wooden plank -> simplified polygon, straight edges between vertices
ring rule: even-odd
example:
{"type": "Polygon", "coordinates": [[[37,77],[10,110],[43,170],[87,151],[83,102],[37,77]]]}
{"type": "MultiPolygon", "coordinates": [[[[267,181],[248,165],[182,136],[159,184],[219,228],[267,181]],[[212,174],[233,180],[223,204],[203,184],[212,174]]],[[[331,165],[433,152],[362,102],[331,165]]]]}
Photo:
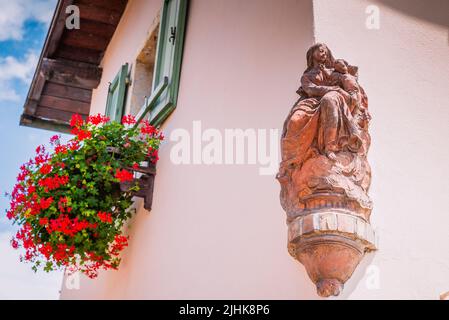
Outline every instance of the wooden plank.
{"type": "Polygon", "coordinates": [[[59,132],[64,133],[70,133],[71,129],[68,122],[62,122],[45,120],[38,118],[34,116],[30,116],[23,113],[20,119],[20,125],[35,128],[59,132]]]}
{"type": "Polygon", "coordinates": [[[92,64],[80,62],[76,62],[67,60],[58,60],[43,58],[41,67],[44,74],[48,73],[50,71],[64,73],[70,73],[75,74],[78,76],[90,79],[100,79],[102,71],[98,66],[92,64]]]}
{"type": "Polygon", "coordinates": [[[50,96],[46,95],[42,95],[38,105],[53,109],[65,111],[82,114],[88,114],[90,110],[90,104],[85,102],[74,100],[66,99],[58,97],[50,96]]]}
{"type": "MultiPolygon", "coordinates": [[[[105,38],[109,41],[112,37],[116,29],[116,26],[95,21],[88,20],[84,19],[80,19],[80,31],[91,34],[95,36],[97,36],[105,38]]],[[[67,30],[66,32],[77,31],[75,30],[67,30]]]]}
{"type": "Polygon", "coordinates": [[[78,62],[48,59],[44,58],[41,66],[42,70],[49,82],[87,89],[92,89],[97,87],[100,82],[102,70],[94,65],[78,62]]]}
{"type": "Polygon", "coordinates": [[[119,12],[113,11],[109,8],[100,8],[93,5],[87,4],[77,4],[80,10],[80,14],[81,18],[85,19],[104,23],[112,25],[117,26],[122,16],[123,12],[119,12]]]}
{"type": "Polygon", "coordinates": [[[105,51],[109,43],[110,39],[95,35],[91,33],[85,32],[81,29],[77,30],[76,29],[72,30],[67,30],[62,38],[62,42],[63,44],[79,48],[84,48],[99,51],[105,51]]]}
{"type": "Polygon", "coordinates": [[[60,39],[65,29],[65,22],[67,16],[65,12],[66,8],[74,2],[73,0],[62,0],[58,2],[58,6],[55,12],[54,20],[51,25],[50,29],[48,33],[49,36],[47,40],[48,44],[44,50],[44,57],[51,57],[55,52],[60,41],[60,39]]]}
{"type": "Polygon", "coordinates": [[[37,109],[38,103],[38,101],[36,100],[27,99],[26,103],[25,104],[23,114],[32,115],[34,115],[37,109]]]}
{"type": "MultiPolygon", "coordinates": [[[[57,121],[64,122],[68,123],[71,119],[71,118],[74,113],[45,107],[44,107],[40,105],[37,108],[36,113],[35,115],[40,118],[44,120],[45,119],[52,121],[57,121]]],[[[79,114],[85,119],[87,119],[88,114],[79,114]]]]}
{"type": "Polygon", "coordinates": [[[146,174],[151,174],[155,175],[156,174],[156,170],[154,166],[148,167],[142,167],[140,166],[136,169],[132,167],[125,167],[125,169],[129,171],[133,171],[146,174]]]}
{"type": "Polygon", "coordinates": [[[88,0],[77,0],[76,3],[78,5],[86,5],[93,6],[104,9],[108,9],[115,12],[123,12],[126,7],[128,0],[94,0],[96,1],[88,0]]]}
{"type": "Polygon", "coordinates": [[[41,94],[45,84],[46,80],[46,79],[45,75],[41,72],[39,72],[36,77],[36,79],[32,88],[30,92],[29,99],[34,100],[38,100],[41,94]]]}
{"type": "Polygon", "coordinates": [[[96,80],[80,78],[76,76],[69,74],[63,74],[55,73],[50,77],[48,81],[52,83],[63,85],[85,89],[93,89],[97,87],[99,83],[100,82],[96,80]]]}
{"type": "Polygon", "coordinates": [[[95,50],[83,48],[79,48],[67,45],[61,42],[57,50],[54,55],[55,59],[60,58],[75,61],[89,63],[97,65],[99,64],[101,60],[103,55],[102,51],[95,50]]]}
{"type": "Polygon", "coordinates": [[[74,100],[78,100],[83,102],[90,103],[92,96],[92,92],[93,91],[74,87],[66,86],[54,83],[48,82],[41,93],[44,95],[52,96],[56,97],[74,100]]]}

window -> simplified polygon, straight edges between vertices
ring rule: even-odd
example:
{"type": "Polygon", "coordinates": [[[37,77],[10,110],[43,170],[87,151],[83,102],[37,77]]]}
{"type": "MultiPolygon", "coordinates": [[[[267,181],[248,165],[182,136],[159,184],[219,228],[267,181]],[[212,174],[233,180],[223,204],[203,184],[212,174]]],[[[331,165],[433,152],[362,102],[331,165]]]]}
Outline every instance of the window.
{"type": "MultiPolygon", "coordinates": [[[[147,117],[152,125],[159,126],[166,120],[176,107],[179,85],[188,0],[163,0],[163,6],[160,19],[157,18],[150,31],[149,36],[143,48],[138,55],[131,69],[132,79],[127,103],[130,114],[137,114],[138,122],[147,117]]],[[[125,95],[128,83],[127,78],[129,64],[125,64],[110,85],[108,96],[106,114],[113,120],[119,121],[124,113],[125,95]]]]}
{"type": "Polygon", "coordinates": [[[111,121],[115,121],[120,122],[124,112],[124,105],[127,83],[128,85],[128,64],[124,64],[114,79],[109,86],[106,107],[106,116],[110,117],[111,121]]]}
{"type": "Polygon", "coordinates": [[[154,74],[155,60],[158,38],[160,22],[159,14],[154,21],[151,27],[144,45],[140,50],[131,68],[131,81],[129,89],[129,92],[126,105],[130,108],[126,111],[131,114],[136,115],[144,105],[146,100],[152,92],[152,86],[154,74]]]}
{"type": "Polygon", "coordinates": [[[155,69],[153,83],[153,94],[156,93],[156,89],[160,88],[166,78],[168,78],[167,88],[162,93],[150,111],[150,122],[156,126],[160,126],[173,111],[176,107],[179,85],[181,66],[187,11],[187,0],[164,0],[164,4],[162,12],[157,50],[155,69]]]}

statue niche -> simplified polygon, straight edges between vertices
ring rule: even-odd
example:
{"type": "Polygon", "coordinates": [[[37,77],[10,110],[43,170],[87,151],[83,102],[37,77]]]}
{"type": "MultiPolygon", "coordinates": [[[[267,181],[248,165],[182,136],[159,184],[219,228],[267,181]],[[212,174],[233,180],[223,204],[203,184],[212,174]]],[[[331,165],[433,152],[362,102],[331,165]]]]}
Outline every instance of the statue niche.
{"type": "Polygon", "coordinates": [[[368,194],[371,178],[371,171],[367,158],[367,153],[370,146],[368,100],[365,92],[358,82],[358,68],[350,65],[344,59],[335,59],[326,45],[318,43],[311,47],[306,54],[307,68],[301,78],[301,86],[297,92],[300,96],[290,112],[285,122],[281,141],[282,159],[277,177],[281,185],[280,203],[287,214],[289,253],[304,265],[310,278],[317,286],[317,291],[320,296],[338,295],[366,252],[375,250],[374,234],[369,221],[372,208],[372,202],[368,194]]]}

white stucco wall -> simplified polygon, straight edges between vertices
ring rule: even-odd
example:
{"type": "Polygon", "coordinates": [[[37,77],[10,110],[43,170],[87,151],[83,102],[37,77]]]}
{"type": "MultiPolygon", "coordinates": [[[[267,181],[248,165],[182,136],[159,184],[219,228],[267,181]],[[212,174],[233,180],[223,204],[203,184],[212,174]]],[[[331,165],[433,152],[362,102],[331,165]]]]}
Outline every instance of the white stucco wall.
{"type": "MultiPolygon", "coordinates": [[[[203,129],[214,128],[222,132],[227,128],[279,129],[296,98],[295,92],[305,65],[305,52],[315,39],[327,43],[336,57],[342,57],[360,67],[360,81],[368,93],[373,120],[371,130],[373,142],[369,158],[373,168],[373,184],[371,193],[375,206],[372,216],[373,225],[378,229],[380,251],[367,257],[348,283],[340,298],[437,298],[440,293],[449,290],[449,234],[448,230],[449,218],[445,209],[448,187],[448,110],[449,50],[447,28],[418,19],[380,4],[381,30],[365,29],[365,8],[372,2],[355,0],[334,1],[317,0],[313,2],[302,0],[191,0],[185,43],[178,107],[163,127],[167,135],[180,127],[192,132],[192,121],[201,120],[203,129]],[[378,270],[380,288],[372,290],[373,278],[378,270]],[[368,269],[371,279],[364,274],[368,269]]],[[[82,277],[79,291],[63,289],[61,298],[228,299],[316,299],[315,289],[301,265],[287,254],[285,215],[278,200],[279,186],[273,176],[259,176],[258,165],[174,165],[170,160],[171,143],[162,147],[155,188],[153,209],[150,215],[142,209],[132,222],[130,247],[125,251],[120,271],[104,273],[94,281],[82,277]]],[[[161,4],[161,0],[131,0],[105,56],[103,79],[93,98],[93,113],[104,112],[107,85],[124,62],[132,63],[145,40],[147,32],[161,4]]]]}
{"type": "Polygon", "coordinates": [[[360,82],[368,93],[370,108],[373,118],[371,125],[372,144],[369,157],[373,173],[371,193],[374,203],[372,221],[378,232],[380,250],[375,254],[371,264],[379,268],[380,290],[368,290],[363,286],[357,285],[350,298],[370,298],[438,299],[441,293],[449,291],[449,218],[447,206],[449,187],[449,152],[448,147],[449,125],[449,3],[445,1],[370,1],[350,0],[336,1],[314,0],[315,34],[316,41],[327,43],[336,57],[343,57],[350,63],[359,66],[360,82]],[[378,6],[380,15],[380,29],[372,30],[365,28],[366,8],[373,4],[378,6]],[[422,18],[435,17],[435,22],[442,22],[441,15],[446,17],[446,26],[422,18]],[[383,4],[395,2],[396,8],[383,4]],[[415,12],[418,16],[408,15],[415,12]]]}
{"type": "MultiPolygon", "coordinates": [[[[63,290],[61,298],[145,298],[149,299],[204,298],[314,298],[314,286],[309,280],[302,267],[289,256],[286,249],[287,228],[285,224],[285,215],[279,203],[279,187],[274,175],[259,176],[259,165],[173,165],[170,160],[170,144],[162,147],[155,188],[153,209],[150,215],[142,209],[132,222],[130,247],[125,251],[120,271],[103,274],[95,281],[82,278],[80,290],[63,290]]],[[[183,128],[192,132],[192,121],[201,120],[203,129],[214,128],[223,133],[225,128],[280,129],[289,110],[295,101],[300,74],[305,66],[304,53],[313,42],[311,1],[288,0],[284,1],[268,0],[192,0],[190,5],[184,51],[178,107],[164,127],[167,137],[173,129],[183,128]]],[[[94,93],[92,113],[103,112],[106,99],[107,84],[115,75],[120,66],[126,62],[132,63],[145,40],[146,34],[161,1],[133,0],[128,6],[103,61],[104,70],[102,83],[94,93]]]]}

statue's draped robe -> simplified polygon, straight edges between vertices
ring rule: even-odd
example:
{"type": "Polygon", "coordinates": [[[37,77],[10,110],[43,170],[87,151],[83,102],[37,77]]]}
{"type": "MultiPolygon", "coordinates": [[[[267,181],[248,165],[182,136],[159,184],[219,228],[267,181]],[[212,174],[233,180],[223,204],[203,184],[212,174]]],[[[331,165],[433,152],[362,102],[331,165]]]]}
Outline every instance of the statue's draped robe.
{"type": "MultiPolygon", "coordinates": [[[[329,72],[316,67],[304,73],[301,79],[301,87],[298,91],[301,97],[291,110],[285,122],[282,137],[282,160],[279,178],[287,184],[293,174],[297,176],[296,180],[299,184],[290,198],[293,199],[297,198],[297,191],[301,202],[301,195],[307,196],[319,190],[336,190],[359,202],[362,207],[371,208],[371,201],[366,193],[370,182],[370,169],[366,159],[366,153],[369,147],[370,139],[368,132],[363,127],[357,109],[344,99],[346,98],[328,84],[329,72]],[[325,156],[330,152],[334,152],[337,156],[337,164],[325,156]],[[308,166],[303,171],[298,173],[304,165],[308,166]]],[[[362,107],[367,108],[367,98],[361,87],[362,107]]]]}
{"type": "MultiPolygon", "coordinates": [[[[288,161],[295,162],[300,165],[315,152],[323,154],[327,151],[340,151],[349,147],[352,151],[359,152],[362,145],[363,134],[357,125],[353,115],[354,109],[342,95],[327,85],[328,78],[327,73],[317,68],[304,73],[301,82],[302,86],[300,90],[301,97],[290,112],[285,122],[282,137],[283,141],[283,153],[282,157],[283,161],[288,161]],[[294,117],[294,123],[291,122],[294,117]]],[[[362,90],[362,104],[366,104],[366,96],[362,90]]]]}

